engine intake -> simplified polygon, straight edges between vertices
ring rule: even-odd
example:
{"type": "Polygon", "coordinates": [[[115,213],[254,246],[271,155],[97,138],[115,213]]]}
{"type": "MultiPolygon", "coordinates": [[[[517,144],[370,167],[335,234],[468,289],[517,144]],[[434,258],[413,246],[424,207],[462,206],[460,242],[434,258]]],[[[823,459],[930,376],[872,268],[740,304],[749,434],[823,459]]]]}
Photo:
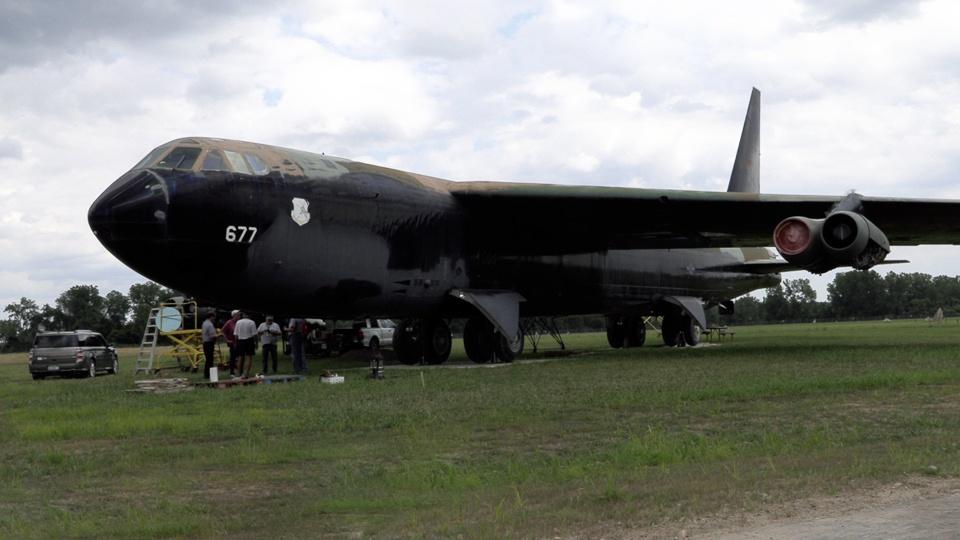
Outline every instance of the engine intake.
{"type": "Polygon", "coordinates": [[[835,211],[823,219],[814,219],[798,216],[787,218],[780,222],[774,230],[774,244],[781,255],[789,262],[814,273],[822,273],[841,266],[850,266],[860,270],[864,270],[882,262],[890,251],[889,241],[884,233],[863,215],[848,211],[835,211]]]}

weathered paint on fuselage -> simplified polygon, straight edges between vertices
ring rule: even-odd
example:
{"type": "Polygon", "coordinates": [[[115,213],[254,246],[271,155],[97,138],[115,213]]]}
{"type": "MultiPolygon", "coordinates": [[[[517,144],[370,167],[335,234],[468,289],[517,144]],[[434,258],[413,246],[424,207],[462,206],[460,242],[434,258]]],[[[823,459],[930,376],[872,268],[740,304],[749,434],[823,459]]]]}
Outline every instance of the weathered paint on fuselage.
{"type": "Polygon", "coordinates": [[[468,307],[447,294],[453,288],[503,289],[517,291],[527,299],[520,307],[524,315],[554,315],[651,310],[662,295],[694,296],[716,303],[778,282],[780,276],[730,272],[707,272],[700,269],[734,264],[764,254],[742,249],[617,250],[549,256],[500,255],[494,251],[472,252],[465,241],[466,211],[450,191],[452,182],[332,157],[250,143],[198,138],[188,140],[207,151],[213,148],[255,148],[270,168],[269,174],[255,175],[232,172],[157,168],[133,169],[111,185],[90,208],[89,220],[100,241],[121,260],[148,278],[218,305],[332,318],[367,316],[462,316],[468,307]],[[230,227],[257,230],[238,241],[228,241],[230,227]],[[299,223],[293,219],[297,199],[307,203],[299,223]]]}

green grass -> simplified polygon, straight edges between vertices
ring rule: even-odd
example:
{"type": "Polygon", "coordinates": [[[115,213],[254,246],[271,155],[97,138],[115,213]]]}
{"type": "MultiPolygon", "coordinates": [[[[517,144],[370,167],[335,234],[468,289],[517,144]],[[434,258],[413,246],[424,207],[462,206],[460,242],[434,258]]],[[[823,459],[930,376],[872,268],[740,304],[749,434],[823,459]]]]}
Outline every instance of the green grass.
{"type": "MultiPolygon", "coordinates": [[[[156,395],[130,395],[134,351],[123,351],[124,374],[93,379],[30,380],[23,355],[0,355],[0,538],[202,537],[206,536],[277,537],[368,535],[390,537],[477,537],[574,535],[603,522],[633,527],[743,509],[812,495],[846,493],[922,473],[935,464],[939,475],[960,476],[960,325],[904,322],[738,327],[735,339],[713,347],[669,349],[653,343],[641,349],[611,351],[600,334],[567,336],[568,347],[585,353],[549,361],[487,369],[390,369],[384,381],[365,381],[362,370],[348,371],[345,385],[320,385],[315,377],[304,383],[156,395]]],[[[312,370],[364,366],[363,358],[313,361],[312,370]]],[[[452,363],[466,362],[458,348],[452,363]]]]}

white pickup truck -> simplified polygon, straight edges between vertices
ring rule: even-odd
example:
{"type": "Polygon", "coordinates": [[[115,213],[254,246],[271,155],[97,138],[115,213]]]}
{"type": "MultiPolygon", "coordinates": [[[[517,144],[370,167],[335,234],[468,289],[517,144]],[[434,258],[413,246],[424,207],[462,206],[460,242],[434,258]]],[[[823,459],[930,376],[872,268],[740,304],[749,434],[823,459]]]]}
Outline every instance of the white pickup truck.
{"type": "Polygon", "coordinates": [[[378,348],[391,346],[396,325],[392,320],[386,319],[379,320],[375,319],[354,320],[349,328],[335,328],[334,332],[340,334],[340,342],[341,350],[352,348],[378,348]]]}

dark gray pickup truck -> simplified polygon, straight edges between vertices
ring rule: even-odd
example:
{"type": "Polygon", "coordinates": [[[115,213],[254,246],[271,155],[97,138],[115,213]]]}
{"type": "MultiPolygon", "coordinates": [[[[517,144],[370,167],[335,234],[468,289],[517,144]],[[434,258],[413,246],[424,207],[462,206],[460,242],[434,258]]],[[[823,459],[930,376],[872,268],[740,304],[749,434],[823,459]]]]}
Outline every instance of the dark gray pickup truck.
{"type": "Polygon", "coordinates": [[[86,330],[77,330],[66,332],[41,332],[36,335],[33,347],[29,354],[29,370],[34,379],[42,379],[49,375],[79,375],[92,378],[100,371],[115,374],[119,371],[119,362],[115,348],[109,345],[99,333],[86,330]]]}

